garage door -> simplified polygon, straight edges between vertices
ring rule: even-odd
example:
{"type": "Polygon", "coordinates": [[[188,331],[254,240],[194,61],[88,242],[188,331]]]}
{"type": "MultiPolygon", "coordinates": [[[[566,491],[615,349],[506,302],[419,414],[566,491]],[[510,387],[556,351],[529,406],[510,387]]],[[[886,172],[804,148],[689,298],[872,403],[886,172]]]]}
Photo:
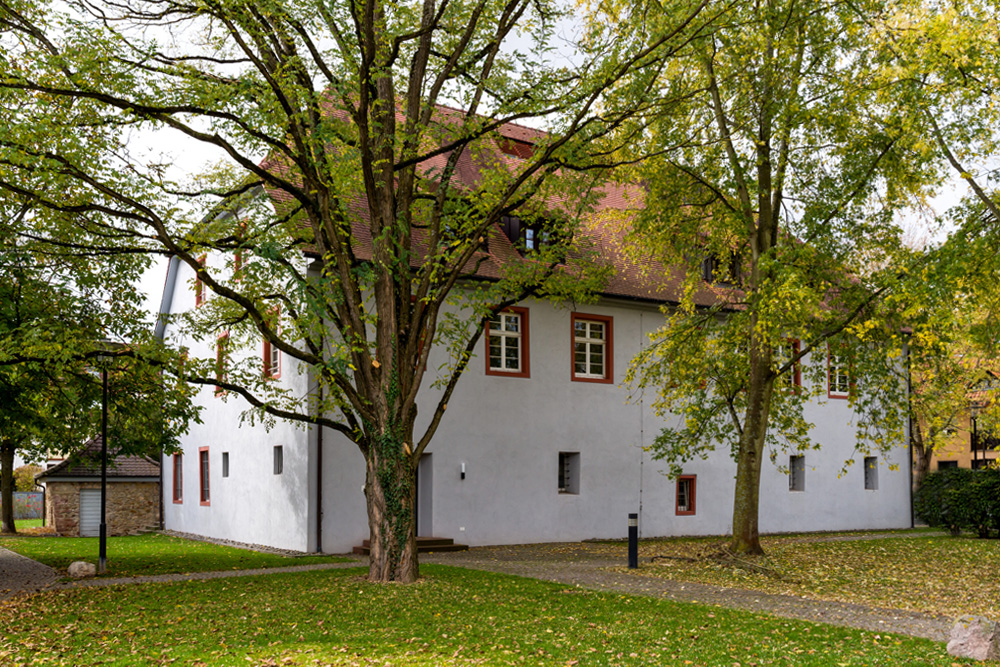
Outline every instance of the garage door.
{"type": "Polygon", "coordinates": [[[99,536],[100,522],[101,489],[82,489],[80,492],[80,519],[79,524],[80,536],[99,536]]]}

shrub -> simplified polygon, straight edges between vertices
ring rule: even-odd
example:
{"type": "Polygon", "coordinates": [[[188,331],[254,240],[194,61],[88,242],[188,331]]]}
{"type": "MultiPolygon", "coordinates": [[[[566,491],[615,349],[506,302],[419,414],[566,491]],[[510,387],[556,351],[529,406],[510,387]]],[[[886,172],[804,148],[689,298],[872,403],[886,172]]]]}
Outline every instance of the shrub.
{"type": "Polygon", "coordinates": [[[954,535],[963,530],[973,531],[981,538],[988,537],[991,529],[1000,531],[1000,470],[993,469],[975,470],[955,468],[929,474],[914,496],[914,509],[917,516],[931,526],[949,529],[954,535]]]}

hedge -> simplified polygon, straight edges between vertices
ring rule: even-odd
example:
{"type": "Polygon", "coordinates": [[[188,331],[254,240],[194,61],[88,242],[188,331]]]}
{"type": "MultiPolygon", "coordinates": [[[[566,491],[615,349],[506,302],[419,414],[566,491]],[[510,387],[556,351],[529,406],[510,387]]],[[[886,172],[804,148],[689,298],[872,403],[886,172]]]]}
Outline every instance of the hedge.
{"type": "Polygon", "coordinates": [[[917,516],[931,526],[946,528],[956,535],[963,530],[974,532],[983,538],[988,537],[992,529],[1000,532],[1000,469],[973,470],[960,468],[953,468],[928,474],[923,483],[914,496],[914,509],[917,516]]]}

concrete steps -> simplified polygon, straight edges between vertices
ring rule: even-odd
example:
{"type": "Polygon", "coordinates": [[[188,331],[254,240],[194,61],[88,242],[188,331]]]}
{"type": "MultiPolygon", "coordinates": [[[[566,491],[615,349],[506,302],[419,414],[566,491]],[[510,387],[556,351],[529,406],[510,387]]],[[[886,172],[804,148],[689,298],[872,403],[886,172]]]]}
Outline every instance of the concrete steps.
{"type": "MultiPolygon", "coordinates": [[[[418,553],[463,551],[468,550],[469,546],[462,544],[456,544],[453,539],[449,538],[433,537],[416,537],[418,553]]],[[[355,546],[352,551],[357,555],[369,555],[370,551],[370,540],[365,539],[360,546],[355,546]]]]}

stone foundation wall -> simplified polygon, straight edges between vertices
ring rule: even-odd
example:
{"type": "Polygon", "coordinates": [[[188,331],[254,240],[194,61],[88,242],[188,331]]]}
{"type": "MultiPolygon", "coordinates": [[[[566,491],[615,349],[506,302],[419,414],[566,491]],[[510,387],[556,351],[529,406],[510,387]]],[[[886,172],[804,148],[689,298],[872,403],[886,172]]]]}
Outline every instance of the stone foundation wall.
{"type": "MultiPolygon", "coordinates": [[[[158,527],[159,511],[159,495],[158,484],[154,482],[109,482],[107,486],[106,517],[109,536],[129,535],[158,527]]],[[[53,527],[60,535],[79,536],[79,502],[81,489],[100,489],[100,482],[63,482],[49,481],[47,485],[46,504],[46,524],[53,527]]]]}

